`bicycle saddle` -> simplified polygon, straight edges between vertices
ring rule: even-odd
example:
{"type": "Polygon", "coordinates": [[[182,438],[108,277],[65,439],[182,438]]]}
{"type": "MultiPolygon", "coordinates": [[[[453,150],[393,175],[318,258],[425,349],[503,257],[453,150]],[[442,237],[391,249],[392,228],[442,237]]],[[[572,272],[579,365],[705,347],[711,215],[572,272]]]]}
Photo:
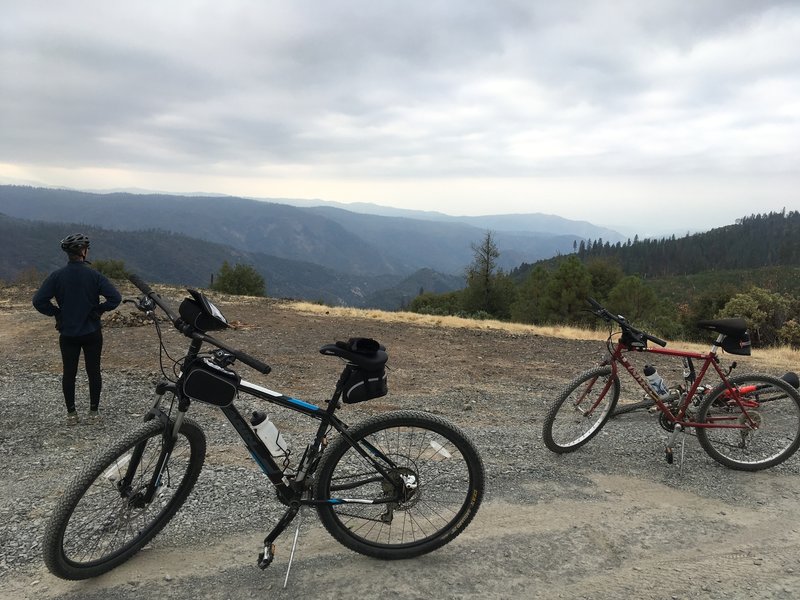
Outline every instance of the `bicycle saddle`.
{"type": "Polygon", "coordinates": [[[385,347],[376,341],[369,338],[352,338],[346,342],[339,341],[334,344],[326,344],[319,350],[321,354],[329,356],[336,356],[344,359],[352,363],[365,370],[372,371],[379,370],[384,366],[388,359],[388,355],[385,350],[385,347]]]}
{"type": "Polygon", "coordinates": [[[747,324],[745,320],[741,318],[724,318],[726,319],[706,320],[697,321],[697,326],[701,328],[719,333],[728,336],[739,337],[745,334],[747,330],[747,324]]]}

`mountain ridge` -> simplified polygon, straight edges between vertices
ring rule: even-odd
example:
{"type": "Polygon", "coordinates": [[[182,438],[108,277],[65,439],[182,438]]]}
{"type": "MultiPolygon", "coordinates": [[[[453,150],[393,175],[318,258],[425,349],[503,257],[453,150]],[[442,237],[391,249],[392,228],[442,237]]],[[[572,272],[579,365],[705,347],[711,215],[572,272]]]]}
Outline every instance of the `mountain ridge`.
{"type": "MultiPolygon", "coordinates": [[[[4,220],[6,239],[22,239],[26,230],[28,254],[14,255],[12,265],[6,258],[0,277],[17,276],[21,265],[47,272],[64,259],[53,240],[76,230],[89,229],[114,258],[121,259],[130,270],[138,269],[155,281],[181,281],[193,285],[203,285],[224,261],[252,263],[266,279],[268,293],[338,304],[396,309],[416,290],[444,292],[464,286],[464,271],[473,259],[472,245],[479,242],[489,228],[463,223],[357,213],[333,206],[300,207],[233,196],[191,196],[116,192],[107,194],[25,186],[0,186],[0,211],[9,218],[31,222],[27,229],[12,221],[4,220]],[[143,250],[148,245],[159,250],[160,260],[152,260],[143,250]],[[19,236],[11,235],[16,226],[19,236]]],[[[525,262],[571,252],[583,238],[569,233],[498,230],[494,236],[502,257],[497,266],[509,270],[525,262]]]]}

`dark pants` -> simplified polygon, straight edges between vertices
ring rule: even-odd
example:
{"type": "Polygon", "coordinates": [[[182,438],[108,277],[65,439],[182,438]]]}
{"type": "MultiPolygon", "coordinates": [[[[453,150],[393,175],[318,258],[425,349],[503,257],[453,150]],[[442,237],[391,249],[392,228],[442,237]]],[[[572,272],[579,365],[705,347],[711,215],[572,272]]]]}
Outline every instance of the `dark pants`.
{"type": "Polygon", "coordinates": [[[98,330],[90,334],[75,337],[60,335],[59,342],[62,356],[63,366],[62,388],[66,405],[68,411],[75,411],[75,384],[81,350],[83,350],[85,366],[89,384],[90,406],[91,410],[97,410],[99,405],[102,383],[101,371],[100,366],[103,341],[102,331],[98,330]]]}

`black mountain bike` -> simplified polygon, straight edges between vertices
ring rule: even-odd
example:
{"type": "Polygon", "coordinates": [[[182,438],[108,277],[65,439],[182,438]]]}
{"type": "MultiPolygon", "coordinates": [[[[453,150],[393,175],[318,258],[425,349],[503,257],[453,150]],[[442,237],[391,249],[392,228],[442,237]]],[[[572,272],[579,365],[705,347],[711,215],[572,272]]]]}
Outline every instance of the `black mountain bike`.
{"type": "Polygon", "coordinates": [[[54,575],[67,579],[83,579],[101,575],[131,558],[168,523],[184,502],[196,482],[204,462],[207,441],[200,425],[185,416],[193,400],[217,406],[231,423],[258,465],[276,488],[278,499],[288,508],[265,540],[257,565],[264,570],[274,559],[274,542],[304,506],[313,506],[327,531],[344,546],[362,554],[381,559],[402,559],[422,555],[443,546],[464,530],[476,514],[484,493],[484,468],[477,449],[463,431],[445,419],[422,411],[404,410],[374,416],[350,427],[334,414],[345,403],[357,402],[384,395],[387,391],[385,375],[386,351],[377,341],[361,337],[321,347],[321,354],[343,358],[345,365],[332,397],[323,408],[244,381],[231,367],[237,360],[266,375],[271,368],[261,361],[214,338],[205,332],[229,327],[224,315],[202,293],[190,289],[177,314],[137,276],[129,277],[143,295],[130,301],[154,320],[162,353],[166,353],[155,309],[161,307],[175,327],[191,340],[187,354],[175,364],[176,378],[162,382],[156,386],[157,400],[141,425],[92,459],[65,489],[47,525],[43,542],[45,564],[54,575]],[[233,404],[239,394],[247,394],[320,421],[315,436],[296,463],[275,430],[262,442],[264,415],[254,414],[250,425],[233,404]],[[210,352],[200,352],[204,343],[216,348],[210,352]],[[333,430],[339,435],[328,443],[333,430]]]}

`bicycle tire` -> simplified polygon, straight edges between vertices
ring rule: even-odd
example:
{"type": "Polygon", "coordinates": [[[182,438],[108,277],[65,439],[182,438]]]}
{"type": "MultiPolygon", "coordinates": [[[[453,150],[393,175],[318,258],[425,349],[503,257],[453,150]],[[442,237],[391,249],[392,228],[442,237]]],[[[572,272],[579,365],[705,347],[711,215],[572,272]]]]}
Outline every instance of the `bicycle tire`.
{"type": "Polygon", "coordinates": [[[549,408],[543,422],[542,435],[545,445],[552,451],[559,454],[575,451],[593,438],[600,431],[611,415],[618,401],[620,392],[620,382],[618,376],[612,375],[611,366],[600,366],[581,373],[566,386],[549,408]],[[595,405],[588,418],[584,408],[595,405]]]}
{"type": "Polygon", "coordinates": [[[800,394],[789,384],[783,380],[769,375],[759,374],[746,374],[730,378],[731,383],[741,389],[747,386],[754,386],[753,392],[744,395],[744,399],[758,402],[758,407],[741,409],[738,404],[729,399],[728,389],[723,382],[708,393],[697,414],[697,421],[704,424],[709,419],[730,423],[745,423],[751,418],[759,424],[757,429],[741,429],[696,427],[698,442],[709,456],[724,466],[737,470],[756,471],[772,467],[783,462],[793,455],[800,445],[800,394]]]}
{"type": "Polygon", "coordinates": [[[149,421],[130,433],[89,462],[67,487],[54,509],[45,530],[43,545],[44,562],[51,573],[64,579],[77,580],[99,576],[128,560],[165,526],[184,502],[197,480],[205,458],[206,440],[202,430],[193,420],[185,419],[182,425],[172,453],[162,473],[159,489],[153,500],[146,505],[136,505],[136,491],[146,487],[161,451],[164,425],[160,420],[149,421]],[[131,454],[138,446],[144,451],[131,485],[131,492],[127,499],[123,498],[114,481],[121,479],[131,454]]]}
{"type": "Polygon", "coordinates": [[[430,552],[444,545],[459,535],[475,516],[484,495],[484,467],[477,449],[461,429],[440,417],[419,411],[400,411],[374,416],[348,429],[349,437],[385,465],[380,455],[389,457],[395,466],[389,469],[391,476],[415,475],[417,486],[404,501],[386,502],[387,494],[395,494],[395,488],[341,436],[329,446],[319,469],[314,497],[329,501],[317,506],[320,520],[331,535],[344,546],[358,553],[385,560],[411,558],[430,552]],[[343,495],[351,499],[384,501],[374,504],[337,504],[336,498],[343,495]]]}

